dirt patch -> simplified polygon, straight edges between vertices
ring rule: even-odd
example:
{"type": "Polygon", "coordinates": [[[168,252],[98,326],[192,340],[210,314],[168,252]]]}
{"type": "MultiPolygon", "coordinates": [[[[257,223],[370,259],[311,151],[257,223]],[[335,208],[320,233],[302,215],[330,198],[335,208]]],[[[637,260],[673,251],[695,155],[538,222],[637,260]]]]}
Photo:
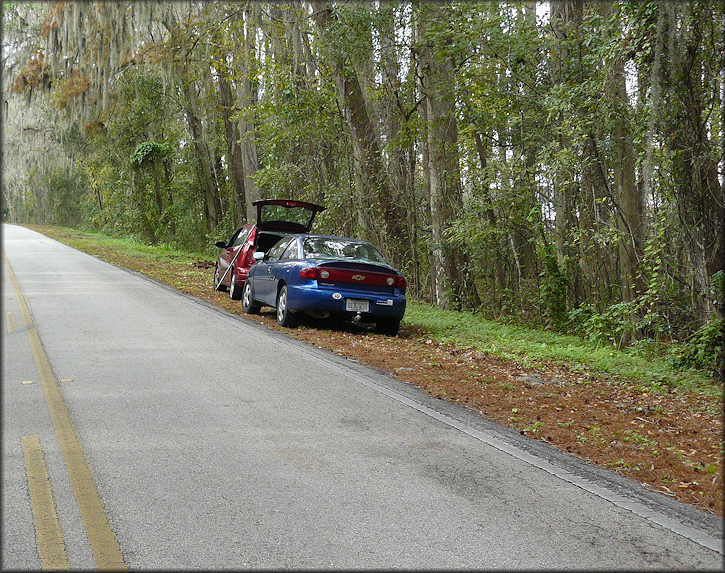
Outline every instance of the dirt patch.
{"type": "Polygon", "coordinates": [[[191,267],[197,269],[207,269],[214,268],[214,263],[210,261],[197,261],[190,264],[191,267]]]}
{"type": "Polygon", "coordinates": [[[723,414],[721,401],[715,397],[674,389],[656,393],[593,372],[575,371],[560,365],[541,363],[534,369],[525,369],[516,363],[439,342],[428,333],[404,323],[397,337],[378,335],[364,325],[305,319],[296,329],[282,329],[276,325],[274,313],[266,307],[258,316],[243,315],[240,303],[211,288],[213,263],[201,261],[190,264],[170,261],[138,261],[107,249],[73,243],[76,238],[38,227],[39,231],[115,264],[136,270],[170,286],[305,342],[363,364],[390,372],[395,378],[419,387],[433,397],[460,404],[486,418],[517,429],[524,435],[549,442],[561,450],[595,465],[606,467],[637,481],[645,487],[723,517],[723,414]]]}

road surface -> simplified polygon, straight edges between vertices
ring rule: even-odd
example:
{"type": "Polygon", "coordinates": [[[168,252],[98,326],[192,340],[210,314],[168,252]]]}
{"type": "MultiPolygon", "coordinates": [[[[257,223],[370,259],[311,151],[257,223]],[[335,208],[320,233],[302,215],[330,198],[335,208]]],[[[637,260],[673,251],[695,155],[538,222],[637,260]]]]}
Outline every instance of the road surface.
{"type": "Polygon", "coordinates": [[[385,374],[312,347],[125,270],[119,269],[22,227],[3,225],[2,467],[2,569],[39,569],[45,567],[144,569],[350,568],[563,569],[720,569],[723,565],[721,520],[643,489],[637,484],[564,455],[549,446],[482,419],[460,407],[435,400],[385,374]]]}

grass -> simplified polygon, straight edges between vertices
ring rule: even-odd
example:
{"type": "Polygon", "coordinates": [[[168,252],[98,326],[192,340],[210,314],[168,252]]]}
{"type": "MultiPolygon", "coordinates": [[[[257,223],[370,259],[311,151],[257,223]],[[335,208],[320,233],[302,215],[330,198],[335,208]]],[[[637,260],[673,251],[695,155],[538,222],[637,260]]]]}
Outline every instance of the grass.
{"type": "Polygon", "coordinates": [[[588,342],[577,336],[559,334],[491,321],[474,314],[443,310],[421,302],[409,302],[403,324],[419,327],[437,339],[459,347],[470,348],[528,366],[535,366],[537,362],[550,362],[569,365],[573,369],[589,370],[610,375],[628,383],[637,384],[657,390],[669,387],[681,387],[717,394],[722,391],[712,378],[698,371],[675,369],[663,350],[660,356],[653,358],[649,348],[646,356],[635,351],[619,350],[613,347],[588,342]]]}
{"type": "Polygon", "coordinates": [[[98,233],[62,227],[28,226],[41,232],[50,234],[54,228],[55,233],[51,236],[72,247],[84,251],[90,248],[101,249],[127,257],[137,257],[151,261],[163,260],[184,263],[190,263],[202,260],[208,260],[212,257],[209,253],[191,252],[164,245],[152,246],[131,238],[118,238],[98,233]]]}

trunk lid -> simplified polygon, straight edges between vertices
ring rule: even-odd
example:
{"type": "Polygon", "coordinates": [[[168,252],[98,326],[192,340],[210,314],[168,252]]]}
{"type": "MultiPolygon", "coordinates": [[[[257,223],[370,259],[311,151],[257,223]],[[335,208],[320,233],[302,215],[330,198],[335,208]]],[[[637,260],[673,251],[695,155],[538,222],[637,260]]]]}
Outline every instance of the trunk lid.
{"type": "Polygon", "coordinates": [[[362,290],[390,290],[407,286],[404,277],[386,266],[333,261],[317,264],[317,279],[320,284],[326,286],[332,286],[344,284],[353,286],[362,290]]]}
{"type": "Polygon", "coordinates": [[[257,210],[257,229],[266,230],[281,231],[289,233],[309,233],[317,213],[323,211],[325,207],[311,203],[301,201],[282,199],[255,200],[253,204],[257,210]]]}

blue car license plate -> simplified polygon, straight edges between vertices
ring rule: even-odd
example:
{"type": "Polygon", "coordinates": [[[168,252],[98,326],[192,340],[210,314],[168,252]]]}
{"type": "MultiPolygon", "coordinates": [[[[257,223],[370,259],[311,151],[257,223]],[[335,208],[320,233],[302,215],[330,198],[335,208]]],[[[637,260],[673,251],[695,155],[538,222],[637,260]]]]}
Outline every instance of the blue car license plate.
{"type": "Polygon", "coordinates": [[[369,301],[365,300],[353,299],[346,299],[346,311],[361,312],[369,312],[369,301]]]}

